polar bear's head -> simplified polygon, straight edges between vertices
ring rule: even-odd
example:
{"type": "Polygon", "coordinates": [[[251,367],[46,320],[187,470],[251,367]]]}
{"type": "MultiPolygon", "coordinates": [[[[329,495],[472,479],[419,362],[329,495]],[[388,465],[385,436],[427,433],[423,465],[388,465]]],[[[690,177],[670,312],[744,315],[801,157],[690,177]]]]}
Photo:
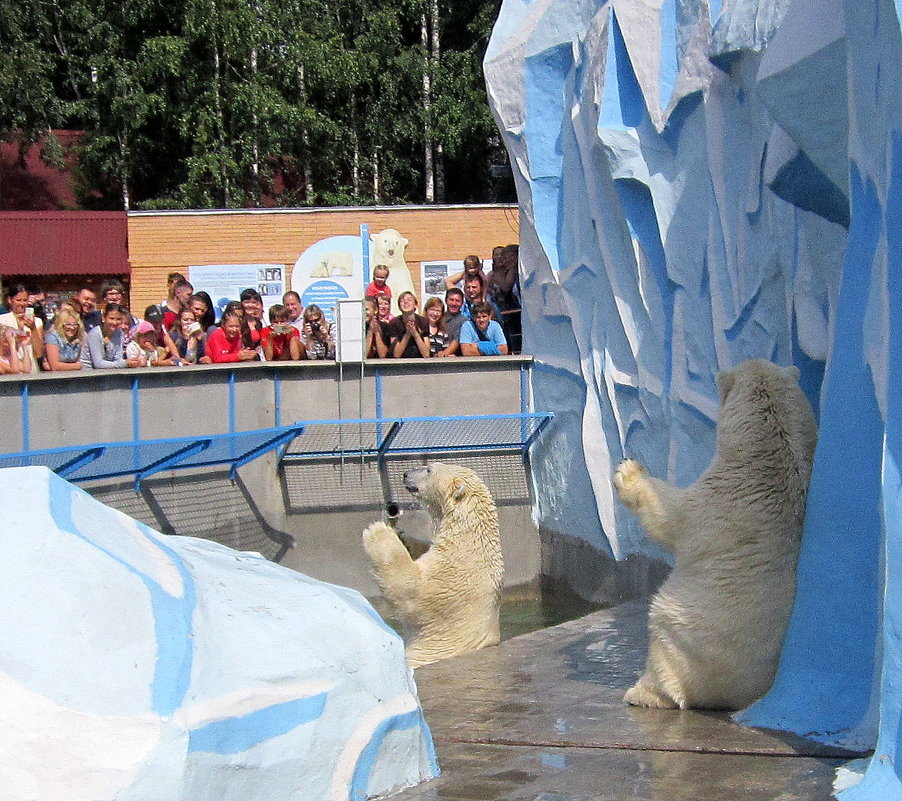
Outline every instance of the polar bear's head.
{"type": "Polygon", "coordinates": [[[472,470],[458,465],[431,462],[404,474],[404,485],[423,505],[433,516],[440,516],[457,507],[475,502],[482,504],[489,503],[494,509],[494,502],[484,484],[472,470]]]}
{"type": "Polygon", "coordinates": [[[405,263],[404,252],[409,240],[405,238],[395,229],[385,229],[371,237],[373,263],[384,263],[390,266],[405,263]]]}
{"type": "Polygon", "coordinates": [[[748,458],[756,458],[757,451],[770,452],[787,444],[792,451],[802,454],[813,452],[817,432],[811,407],[799,385],[799,371],[795,366],[781,367],[763,359],[752,359],[743,362],[733,369],[719,374],[717,380],[721,403],[717,428],[718,450],[731,449],[742,450],[748,458]]]}

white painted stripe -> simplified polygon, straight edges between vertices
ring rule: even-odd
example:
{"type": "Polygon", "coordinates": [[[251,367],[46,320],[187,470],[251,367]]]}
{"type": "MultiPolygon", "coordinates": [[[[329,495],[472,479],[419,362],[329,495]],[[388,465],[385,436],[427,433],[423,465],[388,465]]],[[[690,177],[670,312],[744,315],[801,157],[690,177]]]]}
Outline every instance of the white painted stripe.
{"type": "Polygon", "coordinates": [[[336,685],[335,681],[318,680],[246,688],[221,696],[185,706],[175,712],[172,719],[186,730],[191,731],[210,723],[232,717],[239,717],[277,704],[309,697],[330,692],[336,685]]]}
{"type": "Polygon", "coordinates": [[[370,742],[377,727],[385,719],[416,710],[418,706],[416,697],[409,693],[405,693],[388,701],[378,704],[363,716],[347,742],[338,760],[333,778],[330,801],[348,801],[351,784],[360,755],[370,742]]]}

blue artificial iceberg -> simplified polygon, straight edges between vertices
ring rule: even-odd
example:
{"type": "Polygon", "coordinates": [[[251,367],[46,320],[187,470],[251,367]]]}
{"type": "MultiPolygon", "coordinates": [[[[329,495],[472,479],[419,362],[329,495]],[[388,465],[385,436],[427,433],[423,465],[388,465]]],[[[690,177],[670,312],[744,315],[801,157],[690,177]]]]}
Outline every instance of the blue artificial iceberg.
{"type": "Polygon", "coordinates": [[[899,8],[889,0],[765,0],[754,2],[595,0],[504,1],[484,62],[490,101],[510,155],[520,203],[524,350],[535,356],[534,403],[555,412],[556,424],[532,458],[542,535],[618,560],[662,556],[613,496],[611,473],[624,456],[639,458],[655,474],[681,485],[692,483],[712,457],[717,408],[716,373],[758,356],[800,367],[804,389],[819,416],[820,432],[799,568],[798,594],[776,682],[770,694],[740,716],[748,724],[791,730],[821,741],[876,751],[862,782],[842,792],[843,801],[902,798],[902,487],[902,341],[902,38],[899,8]]]}

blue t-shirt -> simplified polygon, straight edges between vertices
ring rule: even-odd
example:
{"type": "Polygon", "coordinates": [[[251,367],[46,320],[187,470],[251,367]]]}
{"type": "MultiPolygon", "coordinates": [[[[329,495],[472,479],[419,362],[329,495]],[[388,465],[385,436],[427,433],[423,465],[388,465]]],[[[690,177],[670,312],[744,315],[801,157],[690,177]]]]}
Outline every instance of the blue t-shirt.
{"type": "Polygon", "coordinates": [[[45,333],[45,344],[52,344],[58,347],[59,353],[59,361],[66,363],[74,363],[79,361],[80,352],[82,344],[78,339],[74,342],[68,342],[59,337],[60,336],[52,329],[45,333]]]}
{"type": "Polygon", "coordinates": [[[477,344],[481,353],[485,355],[494,355],[499,353],[498,347],[507,344],[503,331],[499,323],[494,320],[490,320],[485,333],[489,341],[481,340],[476,330],[475,322],[468,320],[461,327],[458,341],[462,344],[477,344]]]}

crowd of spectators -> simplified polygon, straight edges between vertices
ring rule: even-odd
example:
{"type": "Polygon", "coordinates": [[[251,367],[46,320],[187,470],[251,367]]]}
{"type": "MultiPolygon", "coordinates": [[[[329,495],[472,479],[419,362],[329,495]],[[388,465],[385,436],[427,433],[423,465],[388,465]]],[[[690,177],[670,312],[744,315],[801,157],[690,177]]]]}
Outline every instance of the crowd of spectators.
{"type": "MultiPolygon", "coordinates": [[[[145,309],[139,318],[125,304],[125,287],[117,278],[104,281],[96,293],[90,286],[79,289],[48,318],[42,309],[42,293],[19,283],[8,286],[0,310],[0,374],[114,368],[189,365],[252,361],[334,360],[336,349],[335,328],[318,305],[303,307],[299,293],[290,291],[264,315],[262,296],[253,288],[243,289],[238,300],[228,303],[217,322],[215,306],[207,292],[197,292],[182,274],[170,273],[166,299],[145,309]]],[[[430,358],[509,354],[511,341],[519,342],[519,307],[516,245],[495,249],[492,271],[486,276],[480,259],[468,255],[460,272],[447,278],[444,299],[430,296],[420,315],[418,298],[411,292],[402,292],[397,299],[399,314],[392,317],[387,266],[375,265],[372,283],[365,288],[365,358],[430,358]]]]}

